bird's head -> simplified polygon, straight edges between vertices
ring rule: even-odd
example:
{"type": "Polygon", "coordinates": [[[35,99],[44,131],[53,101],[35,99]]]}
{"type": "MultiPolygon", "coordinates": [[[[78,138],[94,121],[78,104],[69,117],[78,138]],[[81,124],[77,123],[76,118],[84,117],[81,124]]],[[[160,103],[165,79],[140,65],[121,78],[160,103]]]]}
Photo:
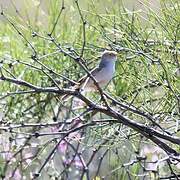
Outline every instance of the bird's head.
{"type": "Polygon", "coordinates": [[[117,59],[117,52],[113,51],[105,50],[102,54],[102,60],[116,61],[117,59]]]}

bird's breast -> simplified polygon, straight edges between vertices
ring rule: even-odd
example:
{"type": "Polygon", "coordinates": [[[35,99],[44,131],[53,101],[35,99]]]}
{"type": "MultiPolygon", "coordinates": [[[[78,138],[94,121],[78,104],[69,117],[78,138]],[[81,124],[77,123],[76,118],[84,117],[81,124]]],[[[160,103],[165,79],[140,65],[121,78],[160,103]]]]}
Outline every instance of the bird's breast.
{"type": "Polygon", "coordinates": [[[95,77],[98,82],[101,83],[102,83],[103,87],[105,85],[113,78],[115,70],[115,66],[113,65],[109,65],[105,67],[101,69],[101,70],[97,75],[96,77],[95,77]]]}
{"type": "MultiPolygon", "coordinates": [[[[114,76],[115,68],[115,64],[111,63],[112,64],[107,64],[106,66],[102,67],[101,68],[99,71],[94,74],[93,75],[96,80],[99,84],[100,87],[102,87],[106,86],[113,77],[114,76]]],[[[93,80],[90,77],[85,86],[86,91],[88,89],[96,89],[96,87],[93,80]]]]}
{"type": "Polygon", "coordinates": [[[104,78],[108,78],[106,79],[111,80],[113,77],[115,70],[115,65],[113,64],[110,65],[104,68],[102,73],[104,76],[104,78]]]}

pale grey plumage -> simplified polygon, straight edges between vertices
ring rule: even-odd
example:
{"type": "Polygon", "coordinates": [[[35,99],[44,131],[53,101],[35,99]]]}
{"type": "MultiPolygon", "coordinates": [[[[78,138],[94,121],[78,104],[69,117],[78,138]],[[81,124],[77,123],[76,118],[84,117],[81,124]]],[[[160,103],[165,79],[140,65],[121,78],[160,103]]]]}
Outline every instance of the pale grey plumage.
{"type": "MultiPolygon", "coordinates": [[[[101,57],[101,62],[100,60],[99,66],[91,71],[92,76],[93,76],[101,88],[102,88],[107,85],[112,78],[113,78],[115,71],[115,63],[117,59],[117,53],[113,51],[106,51],[108,50],[104,51],[101,57]]],[[[82,91],[89,91],[96,90],[97,88],[95,84],[93,79],[87,76],[85,76],[79,80],[79,84],[71,88],[75,89],[79,89],[82,91]]],[[[67,95],[66,95],[62,97],[62,100],[64,100],[69,96],[67,95]]]]}
{"type": "MultiPolygon", "coordinates": [[[[104,51],[104,53],[102,55],[100,63],[98,67],[94,69],[91,73],[98,83],[100,87],[102,87],[106,86],[113,77],[115,72],[115,63],[117,59],[117,53],[113,51],[104,51]]],[[[92,78],[88,77],[86,77],[86,82],[85,80],[81,87],[83,87],[82,89],[87,91],[90,90],[96,89],[96,87],[92,78]]]]}

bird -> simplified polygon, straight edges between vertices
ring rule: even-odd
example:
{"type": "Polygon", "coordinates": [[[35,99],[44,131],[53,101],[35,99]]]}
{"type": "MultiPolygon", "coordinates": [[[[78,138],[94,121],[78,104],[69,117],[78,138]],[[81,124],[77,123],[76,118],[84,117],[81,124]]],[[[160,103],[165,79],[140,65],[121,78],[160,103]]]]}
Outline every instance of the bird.
{"type": "MultiPolygon", "coordinates": [[[[104,88],[110,81],[113,77],[115,73],[115,65],[117,58],[117,52],[109,50],[106,50],[102,53],[101,58],[99,65],[90,72],[98,84],[100,88],[104,88]]],[[[96,91],[98,90],[97,86],[92,78],[87,75],[85,76],[84,76],[79,80],[77,85],[74,86],[70,89],[79,90],[82,92],[92,91],[96,91]]],[[[66,101],[67,101],[67,98],[71,95],[65,95],[60,99],[66,101]]]]}

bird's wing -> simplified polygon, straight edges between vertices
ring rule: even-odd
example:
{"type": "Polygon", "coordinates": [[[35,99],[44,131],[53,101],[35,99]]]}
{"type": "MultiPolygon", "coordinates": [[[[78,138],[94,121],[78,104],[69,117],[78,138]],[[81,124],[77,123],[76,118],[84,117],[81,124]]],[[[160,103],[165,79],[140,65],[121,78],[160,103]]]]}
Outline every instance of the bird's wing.
{"type": "MultiPolygon", "coordinates": [[[[87,74],[86,77],[82,80],[84,81],[81,81],[79,88],[83,89],[81,90],[87,89],[85,90],[90,89],[88,90],[92,89],[90,90],[94,89],[95,85],[94,86],[94,82],[87,74]]],[[[96,78],[96,75],[103,69],[99,67],[98,67],[96,68],[95,68],[90,72],[93,77],[96,78]]]]}
{"type": "MultiPolygon", "coordinates": [[[[85,86],[89,79],[88,75],[86,73],[86,75],[79,79],[78,83],[80,83],[71,87],[72,89],[77,90],[81,88],[83,86],[85,86]]],[[[89,72],[94,76],[100,71],[101,71],[102,68],[98,67],[97,67],[93,69],[89,72]]],[[[70,98],[67,98],[71,95],[65,95],[63,96],[62,96],[61,100],[66,101],[70,98]]]]}
{"type": "MultiPolygon", "coordinates": [[[[103,68],[97,67],[93,69],[89,72],[94,76],[100,71],[101,71],[101,69],[103,68]]],[[[78,82],[80,86],[82,84],[88,79],[86,78],[89,78],[87,74],[86,75],[80,78],[78,82]]]]}

